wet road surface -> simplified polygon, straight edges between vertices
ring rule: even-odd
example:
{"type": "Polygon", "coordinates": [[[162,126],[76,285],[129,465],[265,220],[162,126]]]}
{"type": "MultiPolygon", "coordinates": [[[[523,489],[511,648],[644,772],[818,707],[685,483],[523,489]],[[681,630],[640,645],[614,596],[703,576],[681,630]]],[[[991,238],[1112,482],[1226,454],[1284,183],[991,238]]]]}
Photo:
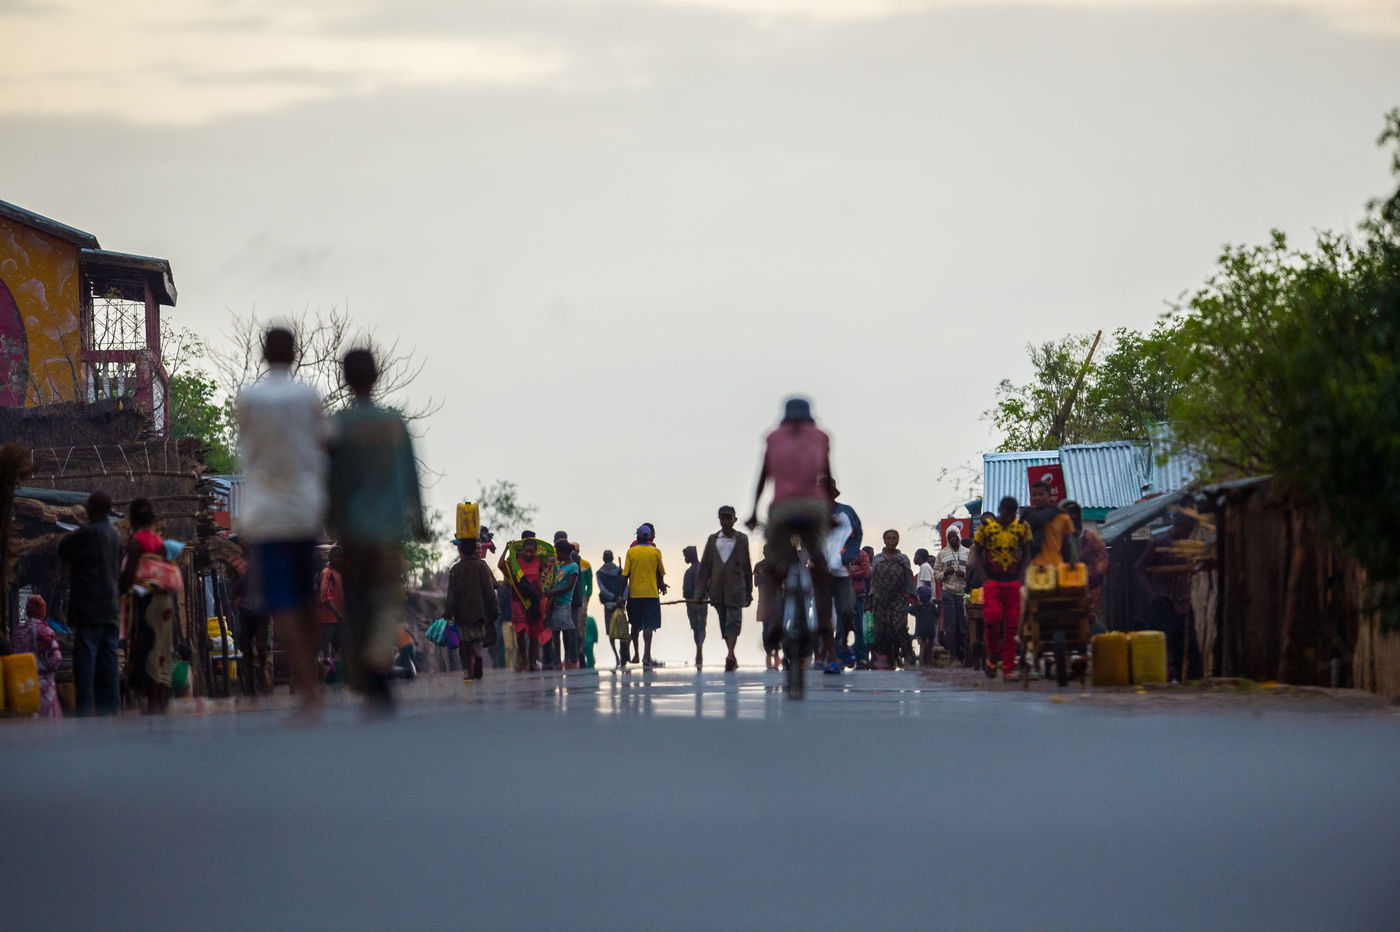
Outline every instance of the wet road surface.
{"type": "Polygon", "coordinates": [[[445,674],[409,686],[396,719],[368,723],[351,701],[334,702],[319,728],[287,728],[282,708],[141,720],[0,723],[4,838],[0,923],[7,930],[47,928],[871,928],[1393,928],[1400,909],[1400,720],[1395,715],[1142,714],[1050,703],[1045,696],[953,689],[907,673],[810,674],[807,701],[787,702],[776,673],[665,670],[510,675],[466,685],[445,674]]]}

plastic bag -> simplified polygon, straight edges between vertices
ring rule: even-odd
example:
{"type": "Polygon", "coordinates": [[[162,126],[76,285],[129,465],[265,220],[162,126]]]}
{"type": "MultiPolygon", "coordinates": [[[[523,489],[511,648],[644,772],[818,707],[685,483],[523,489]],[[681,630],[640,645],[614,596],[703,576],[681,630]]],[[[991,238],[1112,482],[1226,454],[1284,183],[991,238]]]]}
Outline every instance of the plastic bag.
{"type": "Polygon", "coordinates": [[[608,635],[610,639],[626,640],[630,637],[628,620],[624,609],[620,605],[611,612],[608,622],[608,635]]]}
{"type": "Polygon", "coordinates": [[[443,646],[450,649],[456,649],[460,648],[460,640],[455,621],[447,626],[444,635],[443,646]]]}
{"type": "Polygon", "coordinates": [[[448,624],[445,618],[439,618],[430,624],[426,632],[426,637],[430,642],[439,646],[446,646],[446,633],[448,624]]]}
{"type": "Polygon", "coordinates": [[[867,646],[873,645],[875,641],[874,632],[874,616],[872,611],[868,611],[864,613],[863,624],[863,634],[864,642],[867,646]]]}

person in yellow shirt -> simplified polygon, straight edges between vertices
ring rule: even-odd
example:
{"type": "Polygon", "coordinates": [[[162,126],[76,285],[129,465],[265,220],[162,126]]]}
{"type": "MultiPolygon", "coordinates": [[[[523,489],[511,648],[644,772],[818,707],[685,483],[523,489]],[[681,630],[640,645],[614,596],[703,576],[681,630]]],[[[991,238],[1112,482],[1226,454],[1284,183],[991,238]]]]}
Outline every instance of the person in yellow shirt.
{"type": "Polygon", "coordinates": [[[644,644],[643,667],[655,666],[651,651],[653,634],[661,623],[660,596],[669,590],[664,580],[665,570],[661,554],[652,541],[653,533],[650,525],[643,525],[637,529],[636,543],[627,551],[622,576],[628,580],[629,594],[627,602],[627,613],[634,642],[640,632],[644,644]]]}
{"type": "Polygon", "coordinates": [[[982,586],[986,649],[985,675],[991,679],[996,676],[999,658],[1004,678],[1011,679],[1015,676],[1021,609],[1021,580],[1031,554],[1031,528],[1017,516],[1018,503],[1014,497],[1008,496],[1001,500],[996,517],[984,519],[974,537],[970,565],[986,579],[982,586]]]}

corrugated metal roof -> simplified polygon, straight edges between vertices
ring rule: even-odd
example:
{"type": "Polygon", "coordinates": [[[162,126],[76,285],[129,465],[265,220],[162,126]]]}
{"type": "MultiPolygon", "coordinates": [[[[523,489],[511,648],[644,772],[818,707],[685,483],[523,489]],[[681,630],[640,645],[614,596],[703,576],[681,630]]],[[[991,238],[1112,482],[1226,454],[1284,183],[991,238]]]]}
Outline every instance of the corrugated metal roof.
{"type": "Polygon", "coordinates": [[[1120,508],[1138,501],[1144,493],[1148,482],[1140,445],[1127,441],[1102,443],[1066,445],[1060,449],[1059,456],[1064,474],[1067,495],[1085,509],[1120,508]]]}
{"type": "Polygon", "coordinates": [[[1151,491],[1163,493],[1185,488],[1195,480],[1201,471],[1204,457],[1180,447],[1168,425],[1162,424],[1153,426],[1151,433],[1152,446],[1149,462],[1149,479],[1151,491]],[[1159,458],[1165,460],[1159,464],[1159,458]]]}
{"type": "Polygon", "coordinates": [[[1029,482],[1026,469],[1033,466],[1057,464],[1061,461],[1058,451],[1030,451],[1020,452],[984,454],[984,477],[982,501],[985,509],[995,512],[1002,498],[1009,495],[1015,497],[1019,504],[1024,505],[1029,502],[1029,482]]]}
{"type": "Polygon", "coordinates": [[[244,477],[240,475],[221,475],[219,476],[206,476],[207,480],[223,489],[227,497],[228,510],[231,521],[236,521],[241,515],[243,501],[243,489],[244,477]]]}
{"type": "Polygon", "coordinates": [[[1111,512],[1099,529],[1099,533],[1108,544],[1115,540],[1160,517],[1182,500],[1187,493],[1183,490],[1178,490],[1170,493],[1154,497],[1127,507],[1111,512]]]}

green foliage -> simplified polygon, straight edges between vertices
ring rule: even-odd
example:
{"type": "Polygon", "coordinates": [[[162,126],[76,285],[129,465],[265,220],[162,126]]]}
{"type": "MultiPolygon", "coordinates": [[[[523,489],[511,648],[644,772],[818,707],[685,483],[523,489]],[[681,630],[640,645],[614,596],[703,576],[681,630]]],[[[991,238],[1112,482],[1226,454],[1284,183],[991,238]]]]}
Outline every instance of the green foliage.
{"type": "MultiPolygon", "coordinates": [[[[1385,608],[1390,628],[1400,621],[1400,603],[1393,598],[1400,575],[1400,469],[1400,279],[1400,188],[1388,200],[1374,202],[1360,240],[1323,232],[1310,251],[1295,250],[1278,231],[1265,246],[1226,248],[1214,276],[1184,306],[1180,337],[1171,355],[1184,384],[1171,409],[1174,430],[1183,444],[1208,456],[1216,477],[1270,473],[1282,491],[1319,510],[1383,591],[1393,593],[1385,608]]],[[[1381,142],[1400,143],[1400,112],[1391,111],[1381,142]]],[[[1400,180],[1399,151],[1391,165],[1400,180]]]]}
{"type": "Polygon", "coordinates": [[[437,572],[444,565],[446,544],[450,537],[446,531],[445,516],[441,510],[433,508],[426,510],[424,523],[427,534],[426,538],[409,540],[403,546],[404,557],[411,569],[411,577],[420,580],[437,572]]]}
{"type": "Polygon", "coordinates": [[[170,377],[168,392],[171,436],[175,438],[190,437],[203,441],[206,447],[206,469],[212,474],[218,475],[235,473],[237,469],[233,453],[231,411],[227,402],[220,399],[218,388],[212,379],[199,370],[188,369],[170,377]]]}
{"type": "Polygon", "coordinates": [[[1168,417],[1170,403],[1180,390],[1181,382],[1169,360],[1169,349],[1179,339],[1179,322],[1168,317],[1147,334],[1120,327],[1114,333],[1111,349],[1091,371],[1092,380],[1087,381],[1083,400],[1086,412],[1096,420],[1093,439],[1079,442],[1098,442],[1114,440],[1146,441],[1152,424],[1164,422],[1168,417]]]}
{"type": "Polygon", "coordinates": [[[521,502],[516,483],[508,480],[498,479],[489,485],[479,482],[476,496],[465,500],[479,504],[481,525],[490,529],[499,542],[511,539],[537,519],[538,506],[521,502]]]}
{"type": "Polygon", "coordinates": [[[1147,439],[1151,424],[1166,419],[1169,402],[1181,386],[1164,350],[1177,339],[1177,321],[1167,319],[1147,334],[1120,327],[1096,353],[1059,436],[1053,430],[1056,418],[1070,397],[1093,340],[1089,335],[1069,335],[1059,340],[1026,346],[1035,374],[1030,382],[1018,386],[1005,379],[998,385],[996,405],[985,415],[1004,436],[999,451],[1054,449],[1065,444],[1147,439]]]}

